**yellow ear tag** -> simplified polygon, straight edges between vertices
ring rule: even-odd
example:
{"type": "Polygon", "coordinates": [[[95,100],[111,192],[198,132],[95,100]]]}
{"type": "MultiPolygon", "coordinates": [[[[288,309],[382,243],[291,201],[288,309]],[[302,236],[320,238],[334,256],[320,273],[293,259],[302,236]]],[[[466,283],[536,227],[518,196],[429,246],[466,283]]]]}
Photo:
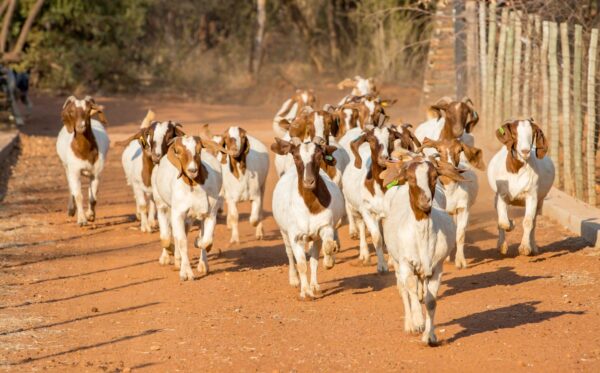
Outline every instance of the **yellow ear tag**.
{"type": "Polygon", "coordinates": [[[498,132],[502,135],[506,134],[505,133],[505,131],[503,127],[499,127],[501,128],[498,128],[498,132]]]}
{"type": "Polygon", "coordinates": [[[382,108],[383,107],[387,107],[388,106],[388,102],[385,101],[381,103],[382,108]]]}
{"type": "Polygon", "coordinates": [[[142,145],[143,146],[145,147],[146,146],[146,142],[143,136],[140,136],[139,139],[142,145]]]}

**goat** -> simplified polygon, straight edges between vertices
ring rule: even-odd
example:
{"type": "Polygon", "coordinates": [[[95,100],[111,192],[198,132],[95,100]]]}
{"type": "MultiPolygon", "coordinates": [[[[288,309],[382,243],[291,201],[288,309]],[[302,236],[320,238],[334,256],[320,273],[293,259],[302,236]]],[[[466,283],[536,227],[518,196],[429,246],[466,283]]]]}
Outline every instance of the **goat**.
{"type": "Polygon", "coordinates": [[[293,286],[300,286],[300,298],[314,297],[320,294],[320,288],[317,279],[317,272],[319,253],[319,241],[321,241],[325,268],[332,268],[335,262],[333,255],[339,250],[335,225],[343,218],[344,208],[344,201],[341,191],[320,168],[321,161],[333,165],[336,160],[332,157],[335,147],[310,142],[302,142],[295,137],[291,142],[275,138],[276,142],[271,145],[271,150],[277,154],[284,155],[289,153],[293,156],[295,167],[284,174],[276,184],[273,194],[273,216],[281,232],[289,261],[289,283],[293,286]],[[311,280],[309,285],[307,278],[307,269],[305,251],[305,245],[311,242],[310,253],[311,280]]]}
{"type": "Polygon", "coordinates": [[[172,139],[166,154],[155,168],[152,174],[152,184],[153,196],[157,207],[162,251],[159,264],[170,264],[170,257],[174,250],[176,266],[180,269],[179,276],[182,281],[195,279],[189,260],[187,244],[187,232],[192,218],[203,220],[202,229],[195,241],[195,246],[201,248],[201,254],[197,269],[201,276],[208,273],[207,253],[212,247],[214,230],[221,197],[219,195],[222,185],[221,165],[217,159],[204,149],[211,149],[231,154],[211,141],[202,139],[196,136],[183,136],[172,139]]]}
{"type": "Polygon", "coordinates": [[[434,329],[434,321],[437,293],[441,280],[444,260],[454,244],[456,229],[451,217],[444,211],[433,207],[436,181],[440,177],[447,177],[455,181],[461,181],[460,172],[452,167],[438,167],[436,160],[426,160],[420,156],[403,162],[388,162],[386,169],[381,175],[384,185],[389,188],[384,198],[386,210],[382,226],[386,246],[393,260],[398,288],[403,300],[405,314],[404,321],[405,331],[411,333],[423,331],[422,341],[430,345],[437,343],[434,329]],[[426,311],[426,320],[424,323],[421,304],[424,300],[426,311]]]}
{"type": "MultiPolygon", "coordinates": [[[[122,164],[127,180],[127,184],[132,187],[136,203],[136,211],[141,223],[141,232],[151,232],[156,226],[156,207],[152,195],[151,177],[154,167],[167,152],[167,145],[173,138],[184,135],[180,124],[169,121],[163,122],[152,122],[145,126],[148,118],[145,118],[139,131],[121,143],[127,144],[122,154],[122,164]]],[[[149,110],[147,117],[152,115],[149,110]]]]}
{"type": "MultiPolygon", "coordinates": [[[[334,137],[338,135],[339,123],[334,115],[327,111],[322,110],[307,113],[303,113],[294,120],[289,127],[288,133],[283,136],[284,140],[288,141],[293,138],[297,138],[301,141],[315,141],[321,144],[336,146],[336,150],[332,155],[336,161],[335,165],[331,165],[325,162],[321,162],[321,167],[336,184],[340,187],[342,174],[349,161],[349,157],[347,153],[343,148],[339,147],[334,137]]],[[[274,162],[277,174],[281,177],[283,173],[292,168],[294,164],[292,155],[288,153],[285,155],[276,154],[274,162]]]]}
{"type": "Polygon", "coordinates": [[[535,243],[535,229],[537,217],[543,206],[543,200],[550,190],[554,181],[555,171],[553,162],[547,155],[548,146],[544,134],[538,125],[534,123],[533,119],[521,120],[507,121],[496,132],[496,136],[504,146],[494,155],[489,164],[487,171],[488,181],[492,189],[496,193],[495,202],[498,215],[498,248],[502,254],[506,254],[508,250],[508,245],[505,240],[505,231],[511,231],[514,227],[513,223],[508,217],[508,205],[525,206],[525,215],[523,221],[524,233],[518,250],[521,255],[538,254],[538,249],[535,243]]]}
{"type": "Polygon", "coordinates": [[[362,96],[372,94],[377,94],[378,92],[374,82],[373,78],[363,78],[357,75],[352,79],[347,78],[337,84],[337,88],[341,90],[345,88],[352,88],[351,94],[346,96],[339,102],[338,107],[350,101],[354,97],[358,96],[362,96]]]}
{"type": "Polygon", "coordinates": [[[312,89],[306,90],[297,89],[293,96],[285,101],[275,116],[273,122],[273,130],[276,136],[282,137],[286,133],[291,122],[302,112],[304,108],[314,108],[316,104],[316,98],[312,89]]]}
{"type": "MultiPolygon", "coordinates": [[[[378,259],[377,271],[386,272],[388,268],[384,260],[383,251],[383,241],[379,225],[385,209],[383,202],[383,196],[386,190],[379,175],[385,167],[385,161],[394,149],[396,140],[400,140],[400,146],[413,151],[420,143],[403,143],[406,137],[390,126],[385,126],[380,128],[376,127],[366,131],[351,143],[352,163],[346,168],[342,177],[342,187],[344,192],[346,213],[348,217],[351,236],[356,236],[357,226],[360,243],[359,262],[365,264],[370,263],[370,255],[366,238],[365,225],[371,236],[378,259]]],[[[401,129],[408,131],[408,126],[401,129]]]]}
{"type": "Polygon", "coordinates": [[[426,137],[419,151],[425,148],[433,148],[438,152],[440,159],[439,165],[443,167],[455,167],[463,170],[462,177],[464,181],[458,181],[442,176],[438,180],[437,188],[439,189],[435,196],[435,200],[440,208],[444,210],[452,216],[455,222],[457,230],[456,235],[456,247],[455,264],[457,268],[466,268],[467,264],[464,255],[464,246],[466,230],[469,218],[469,210],[475,202],[478,192],[478,178],[472,167],[482,170],[485,168],[482,158],[482,150],[465,144],[456,139],[434,141],[426,137]],[[465,161],[461,160],[464,154],[465,161]]]}
{"type": "Polygon", "coordinates": [[[474,146],[474,139],[471,133],[479,120],[479,116],[475,110],[472,102],[467,96],[461,101],[454,101],[448,97],[444,97],[435,104],[430,107],[430,118],[419,126],[415,131],[415,136],[422,142],[426,137],[432,140],[441,140],[445,139],[449,140],[455,138],[470,146],[474,146]]]}
{"type": "Polygon", "coordinates": [[[221,137],[220,146],[231,153],[221,155],[223,182],[223,193],[227,206],[227,224],[232,230],[230,243],[239,243],[238,220],[239,218],[236,203],[250,200],[252,204],[250,218],[250,223],[257,228],[255,235],[257,239],[263,239],[262,214],[262,202],[264,197],[265,183],[269,167],[269,159],[267,147],[255,138],[247,134],[246,130],[236,126],[228,128],[221,137]]]}
{"type": "Polygon", "coordinates": [[[103,169],[110,143],[107,133],[103,125],[107,125],[102,106],[97,104],[92,97],[88,96],[81,100],[71,95],[64,103],[61,114],[63,126],[58,135],[56,146],[57,153],[65,169],[70,192],[68,204],[68,215],[73,217],[76,213],[79,226],[87,225],[88,221],[95,221],[95,209],[100,176],[103,169]],[[83,198],[81,190],[81,176],[86,176],[90,178],[88,205],[87,212],[83,212],[83,198]],[[91,118],[97,116],[98,120],[91,118]]]}

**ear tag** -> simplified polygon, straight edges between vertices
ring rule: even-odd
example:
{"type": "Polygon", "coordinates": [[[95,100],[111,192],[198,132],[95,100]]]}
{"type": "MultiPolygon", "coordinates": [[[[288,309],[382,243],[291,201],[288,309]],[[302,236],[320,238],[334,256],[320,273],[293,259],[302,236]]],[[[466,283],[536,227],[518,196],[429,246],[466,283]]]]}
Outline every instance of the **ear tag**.
{"type": "Polygon", "coordinates": [[[393,181],[389,183],[386,185],[386,189],[388,189],[388,190],[395,186],[397,186],[399,184],[398,180],[393,180],[393,181]]]}
{"type": "Polygon", "coordinates": [[[384,101],[384,102],[381,103],[382,108],[383,107],[387,107],[388,105],[388,103],[384,101]]]}
{"type": "Polygon", "coordinates": [[[503,127],[499,127],[501,128],[498,128],[498,132],[502,135],[506,134],[505,133],[505,131],[503,127]]]}
{"type": "Polygon", "coordinates": [[[139,139],[142,145],[145,146],[146,146],[146,142],[143,136],[140,136],[139,139]]]}
{"type": "Polygon", "coordinates": [[[325,160],[330,161],[332,161],[334,159],[332,155],[326,155],[324,156],[325,160]]]}

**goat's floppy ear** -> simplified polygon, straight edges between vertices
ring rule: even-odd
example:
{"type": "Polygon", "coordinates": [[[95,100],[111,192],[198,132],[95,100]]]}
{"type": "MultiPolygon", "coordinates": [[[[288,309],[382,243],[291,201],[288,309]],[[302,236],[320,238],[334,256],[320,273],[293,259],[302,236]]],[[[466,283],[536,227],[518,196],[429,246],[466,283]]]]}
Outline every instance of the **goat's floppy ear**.
{"type": "Polygon", "coordinates": [[[232,152],[227,149],[223,148],[221,145],[209,139],[204,139],[199,136],[195,136],[196,140],[199,141],[202,147],[214,153],[219,152],[230,155],[234,155],[232,152]]]}
{"type": "Polygon", "coordinates": [[[69,133],[73,133],[75,126],[75,115],[73,111],[75,110],[75,100],[76,100],[75,96],[69,96],[63,105],[61,113],[61,117],[63,124],[69,133]]]}
{"type": "Polygon", "coordinates": [[[540,159],[544,158],[548,151],[548,146],[547,141],[541,129],[538,125],[533,123],[533,120],[531,120],[532,126],[534,131],[536,148],[536,156],[539,160],[540,159]]]}
{"type": "Polygon", "coordinates": [[[406,169],[403,162],[399,161],[386,161],[386,169],[379,174],[379,177],[383,180],[383,184],[386,189],[389,189],[395,186],[400,185],[404,185],[406,182],[406,169]]]}
{"type": "Polygon", "coordinates": [[[473,129],[479,121],[479,117],[477,112],[474,108],[474,105],[472,101],[469,97],[464,97],[462,101],[465,105],[466,104],[469,109],[469,119],[466,124],[465,126],[465,130],[467,133],[471,133],[473,129]]]}
{"type": "Polygon", "coordinates": [[[360,155],[359,150],[360,146],[367,140],[367,133],[362,134],[362,135],[351,142],[351,150],[355,158],[354,165],[358,170],[362,167],[362,159],[360,155]]]}
{"type": "Polygon", "coordinates": [[[426,136],[423,140],[422,144],[417,148],[417,152],[422,152],[424,148],[433,148],[437,150],[437,146],[439,145],[439,141],[434,140],[430,139],[427,137],[426,136]]]}
{"type": "Polygon", "coordinates": [[[286,155],[291,151],[292,147],[292,143],[281,139],[277,137],[275,137],[275,143],[271,144],[271,150],[275,153],[279,155],[286,155]]]}
{"type": "Polygon", "coordinates": [[[461,143],[462,150],[470,164],[471,164],[475,167],[480,170],[485,170],[485,164],[482,158],[482,150],[478,148],[469,146],[468,144],[461,143]]]}
{"type": "Polygon", "coordinates": [[[511,124],[514,122],[505,122],[503,125],[496,130],[496,136],[500,142],[508,147],[511,147],[514,142],[513,134],[512,133],[511,128],[511,124]]]}
{"type": "Polygon", "coordinates": [[[337,162],[333,154],[337,149],[337,147],[329,145],[322,145],[324,156],[323,158],[326,164],[330,166],[335,166],[337,162]]]}
{"type": "Polygon", "coordinates": [[[240,135],[241,139],[241,146],[243,150],[244,155],[247,156],[250,150],[250,144],[247,136],[247,132],[245,129],[241,128],[239,128],[240,135]]]}
{"type": "Polygon", "coordinates": [[[430,111],[432,111],[436,113],[438,119],[442,116],[441,112],[447,110],[449,106],[449,105],[452,101],[452,99],[448,97],[443,97],[434,104],[430,106],[430,111]]]}
{"type": "Polygon", "coordinates": [[[290,131],[289,130],[291,126],[291,122],[286,119],[281,119],[283,120],[280,120],[279,124],[278,124],[280,128],[286,131],[290,131]]]}
{"type": "Polygon", "coordinates": [[[108,122],[105,116],[104,111],[104,106],[97,104],[96,103],[94,99],[90,96],[85,96],[85,100],[90,106],[90,117],[96,116],[99,121],[105,126],[108,126],[108,122]]]}
{"type": "Polygon", "coordinates": [[[430,156],[429,160],[434,166],[439,176],[444,176],[456,182],[465,181],[461,174],[466,170],[456,168],[451,164],[447,162],[441,162],[430,156]]]}

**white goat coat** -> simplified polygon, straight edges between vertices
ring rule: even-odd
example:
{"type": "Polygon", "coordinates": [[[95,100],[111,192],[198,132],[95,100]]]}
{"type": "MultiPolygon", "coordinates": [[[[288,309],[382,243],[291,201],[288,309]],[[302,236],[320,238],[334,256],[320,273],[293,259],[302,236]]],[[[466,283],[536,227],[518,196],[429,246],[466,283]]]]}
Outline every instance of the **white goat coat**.
{"type": "Polygon", "coordinates": [[[201,157],[201,163],[206,167],[207,173],[207,177],[203,185],[198,185],[191,187],[178,178],[179,172],[177,168],[169,161],[167,156],[163,157],[160,162],[154,169],[152,175],[152,184],[154,199],[158,202],[165,203],[167,206],[180,212],[186,211],[188,216],[202,219],[210,215],[216,215],[219,199],[219,194],[222,184],[221,165],[214,156],[205,150],[202,150],[201,157]]]}
{"type": "Polygon", "coordinates": [[[323,180],[331,196],[331,203],[324,210],[316,214],[311,213],[300,195],[298,191],[298,177],[296,167],[289,170],[280,178],[275,187],[272,200],[273,204],[272,209],[274,218],[281,230],[290,235],[290,238],[315,240],[319,238],[319,231],[325,227],[329,227],[334,228],[338,222],[342,219],[344,212],[344,198],[338,186],[328,177],[326,173],[320,170],[319,175],[323,180]]]}
{"type": "Polygon", "coordinates": [[[71,148],[71,143],[75,137],[75,132],[69,133],[65,127],[63,126],[58,135],[56,145],[56,149],[60,159],[68,173],[72,173],[88,175],[99,175],[103,169],[110,143],[107,133],[101,123],[95,119],[91,119],[92,131],[98,147],[99,153],[98,158],[94,164],[81,159],[76,156],[71,148]]]}
{"type": "Polygon", "coordinates": [[[423,273],[429,273],[447,257],[456,240],[456,228],[452,218],[444,211],[435,207],[431,209],[430,218],[418,221],[415,217],[410,205],[408,184],[390,189],[385,195],[386,216],[383,222],[383,233],[387,249],[389,253],[397,264],[403,261],[407,262],[416,268],[422,266],[423,273]]]}
{"type": "Polygon", "coordinates": [[[542,201],[551,189],[555,176],[555,168],[553,163],[549,156],[539,159],[535,156],[535,149],[532,150],[531,155],[526,163],[519,170],[516,174],[508,172],[506,168],[506,160],[508,153],[507,147],[503,146],[493,157],[489,163],[487,170],[488,181],[491,189],[504,199],[507,203],[512,204],[524,201],[525,197],[532,193],[537,193],[537,201],[542,201]]]}
{"type": "MultiPolygon", "coordinates": [[[[347,150],[342,147],[335,139],[332,135],[329,139],[329,144],[337,148],[332,155],[336,160],[336,164],[335,166],[337,170],[336,175],[331,179],[336,185],[341,186],[343,173],[350,161],[350,155],[347,150]]],[[[274,162],[277,174],[280,177],[290,169],[295,169],[295,165],[291,154],[281,155],[275,154],[274,162]]],[[[288,141],[291,139],[288,133],[281,139],[288,141]]]]}
{"type": "MultiPolygon", "coordinates": [[[[429,119],[418,126],[414,132],[416,138],[422,143],[426,137],[432,140],[439,140],[440,138],[441,132],[445,124],[445,118],[443,117],[438,118],[433,118],[429,119]]],[[[474,146],[474,137],[470,134],[465,131],[459,139],[462,142],[472,147],[474,146]]],[[[435,153],[435,149],[427,148],[423,150],[425,154],[428,155],[435,153]]],[[[463,159],[464,155],[461,155],[461,159],[463,159]]]]}
{"type": "Polygon", "coordinates": [[[236,178],[230,170],[229,159],[227,155],[227,163],[221,164],[222,172],[224,197],[229,200],[236,202],[248,201],[252,199],[251,197],[258,197],[262,196],[262,192],[268,172],[269,166],[268,148],[258,140],[250,135],[246,135],[249,142],[250,150],[246,157],[246,172],[240,175],[240,179],[236,178]]]}

